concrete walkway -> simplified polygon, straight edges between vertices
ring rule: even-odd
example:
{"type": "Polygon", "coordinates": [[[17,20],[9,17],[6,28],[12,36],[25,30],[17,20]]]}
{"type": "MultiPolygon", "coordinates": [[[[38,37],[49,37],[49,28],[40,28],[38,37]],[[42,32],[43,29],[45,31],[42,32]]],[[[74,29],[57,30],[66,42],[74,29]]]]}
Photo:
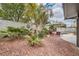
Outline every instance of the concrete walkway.
{"type": "Polygon", "coordinates": [[[64,34],[60,36],[61,38],[67,41],[76,45],[77,45],[76,41],[77,43],[76,39],[77,41],[77,36],[71,33],[69,34],[64,34]]]}

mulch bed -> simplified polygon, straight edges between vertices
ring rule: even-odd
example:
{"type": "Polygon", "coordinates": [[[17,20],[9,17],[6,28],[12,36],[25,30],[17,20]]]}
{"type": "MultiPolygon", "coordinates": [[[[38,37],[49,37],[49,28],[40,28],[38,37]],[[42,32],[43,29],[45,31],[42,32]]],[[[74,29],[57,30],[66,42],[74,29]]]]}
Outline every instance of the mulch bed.
{"type": "Polygon", "coordinates": [[[28,41],[23,40],[19,40],[9,41],[4,41],[0,42],[0,56],[79,56],[79,52],[78,48],[74,45],[60,38],[60,37],[56,35],[52,35],[49,37],[45,37],[42,42],[42,46],[40,47],[34,47],[28,46],[30,45],[26,42],[28,41]]]}

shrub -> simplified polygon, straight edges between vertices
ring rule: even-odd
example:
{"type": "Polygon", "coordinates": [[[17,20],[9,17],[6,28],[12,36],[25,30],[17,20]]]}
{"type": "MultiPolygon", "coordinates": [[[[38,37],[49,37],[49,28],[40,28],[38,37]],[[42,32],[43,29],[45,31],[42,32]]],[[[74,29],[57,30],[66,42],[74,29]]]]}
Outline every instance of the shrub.
{"type": "Polygon", "coordinates": [[[3,38],[9,37],[11,39],[16,39],[21,38],[19,39],[23,38],[21,39],[27,39],[28,43],[32,46],[36,46],[34,45],[40,46],[41,39],[46,35],[48,34],[48,30],[46,28],[42,28],[44,29],[40,32],[38,32],[38,34],[30,32],[33,30],[29,30],[22,27],[23,28],[17,28],[11,27],[7,27],[7,30],[3,31],[0,31],[1,34],[3,38]]]}
{"type": "Polygon", "coordinates": [[[52,31],[56,31],[56,26],[54,25],[50,25],[49,30],[52,31]]]}
{"type": "Polygon", "coordinates": [[[23,27],[20,28],[8,27],[8,30],[6,30],[13,33],[17,33],[19,35],[25,35],[30,33],[31,32],[27,29],[26,29],[23,27]]]}
{"type": "Polygon", "coordinates": [[[40,41],[41,41],[39,37],[37,35],[33,34],[30,36],[27,35],[26,37],[28,41],[28,42],[31,46],[40,45],[40,41]]]}
{"type": "Polygon", "coordinates": [[[3,31],[0,31],[1,34],[3,38],[8,37],[12,39],[17,38],[24,38],[24,35],[27,35],[31,32],[27,29],[23,28],[17,28],[11,27],[7,27],[7,30],[3,31]]]}
{"type": "Polygon", "coordinates": [[[8,33],[5,31],[0,31],[0,37],[3,38],[8,37],[8,33]]]}
{"type": "Polygon", "coordinates": [[[26,37],[30,45],[33,46],[37,45],[40,46],[41,45],[40,42],[41,44],[41,39],[48,34],[48,30],[46,28],[42,28],[44,29],[40,32],[37,33],[39,34],[34,33],[30,33],[32,34],[27,36],[26,37]]]}
{"type": "Polygon", "coordinates": [[[39,32],[38,36],[40,37],[38,38],[42,38],[48,34],[49,32],[46,28],[42,28],[44,29],[40,32],[39,32]]]}

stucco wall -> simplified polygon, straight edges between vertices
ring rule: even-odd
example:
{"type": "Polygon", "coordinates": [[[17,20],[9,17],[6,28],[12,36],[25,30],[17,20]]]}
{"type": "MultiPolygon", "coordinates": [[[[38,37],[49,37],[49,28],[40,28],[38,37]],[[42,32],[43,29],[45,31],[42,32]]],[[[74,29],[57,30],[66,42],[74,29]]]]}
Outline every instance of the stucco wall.
{"type": "Polygon", "coordinates": [[[26,24],[24,23],[18,22],[8,21],[4,20],[0,20],[0,30],[3,29],[7,29],[5,28],[9,26],[16,27],[20,27],[25,26],[26,28],[26,24]]]}

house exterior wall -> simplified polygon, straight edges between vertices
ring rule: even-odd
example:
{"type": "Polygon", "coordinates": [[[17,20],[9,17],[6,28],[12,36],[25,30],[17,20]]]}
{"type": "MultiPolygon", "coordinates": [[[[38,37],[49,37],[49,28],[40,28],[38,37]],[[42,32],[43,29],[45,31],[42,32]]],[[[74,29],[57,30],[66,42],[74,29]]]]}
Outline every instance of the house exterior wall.
{"type": "Polygon", "coordinates": [[[26,27],[27,24],[19,22],[16,22],[4,20],[0,20],[0,30],[6,29],[8,26],[14,27],[18,28],[17,27],[19,28],[22,27],[26,27]]]}
{"type": "Polygon", "coordinates": [[[63,5],[64,15],[66,20],[67,18],[70,19],[70,18],[73,19],[73,18],[77,19],[77,29],[76,27],[77,31],[77,42],[76,40],[78,48],[79,46],[79,3],[64,3],[63,5]]]}
{"type": "Polygon", "coordinates": [[[78,17],[77,16],[77,11],[76,4],[74,3],[66,3],[62,4],[65,6],[63,6],[64,10],[64,15],[65,19],[68,18],[78,17]]]}

